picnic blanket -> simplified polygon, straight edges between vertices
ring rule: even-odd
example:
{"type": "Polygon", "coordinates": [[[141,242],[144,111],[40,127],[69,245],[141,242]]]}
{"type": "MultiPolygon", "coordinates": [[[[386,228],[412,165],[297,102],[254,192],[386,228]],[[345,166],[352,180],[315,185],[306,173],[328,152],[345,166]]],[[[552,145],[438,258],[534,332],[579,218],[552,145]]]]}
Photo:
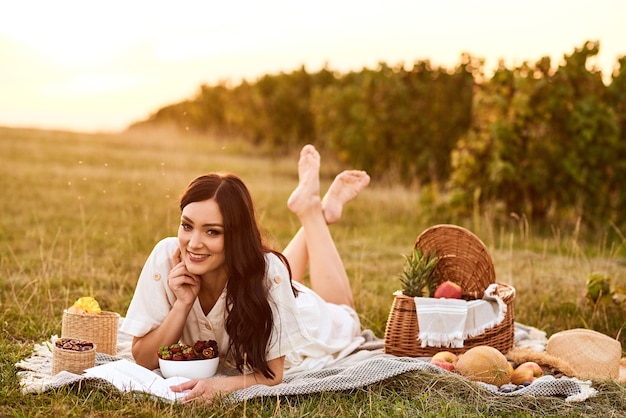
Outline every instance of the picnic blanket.
{"type": "MultiPolygon", "coordinates": [[[[362,334],[364,341],[355,351],[343,359],[321,369],[294,373],[286,373],[282,383],[274,386],[257,385],[231,393],[227,398],[235,402],[262,396],[299,395],[327,391],[341,391],[359,388],[412,371],[420,371],[434,373],[451,373],[429,363],[429,358],[399,357],[384,353],[383,340],[379,338],[370,330],[365,330],[362,334]]],[[[56,337],[52,336],[50,340],[34,345],[33,355],[15,364],[23,393],[36,393],[55,389],[91,378],[63,371],[51,376],[52,362],[51,344],[56,337]]],[[[477,382],[477,384],[500,396],[515,396],[526,395],[563,397],[568,402],[583,401],[597,393],[589,381],[563,377],[557,379],[552,376],[544,376],[525,388],[508,393],[500,392],[497,387],[477,382]]],[[[547,341],[545,333],[532,327],[516,323],[515,330],[515,347],[524,347],[542,351],[547,341]]],[[[116,357],[102,353],[96,353],[96,365],[123,359],[132,361],[131,348],[132,337],[120,332],[118,336],[118,348],[116,357]]],[[[218,374],[226,372],[219,368],[218,374]]],[[[94,379],[103,383],[102,379],[94,379]]]]}

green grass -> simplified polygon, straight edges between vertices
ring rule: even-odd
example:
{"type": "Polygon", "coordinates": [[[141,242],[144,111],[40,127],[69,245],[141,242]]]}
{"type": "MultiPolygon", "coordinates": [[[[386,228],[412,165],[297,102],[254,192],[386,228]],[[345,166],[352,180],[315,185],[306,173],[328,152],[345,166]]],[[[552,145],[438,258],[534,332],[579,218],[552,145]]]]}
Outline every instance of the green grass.
{"type": "MultiPolygon", "coordinates": [[[[612,382],[596,383],[601,395],[580,404],[568,404],[557,398],[501,398],[489,395],[464,381],[420,373],[411,373],[354,391],[303,396],[257,399],[241,404],[167,405],[148,398],[121,394],[89,384],[47,393],[22,395],[14,364],[29,355],[34,344],[60,333],[62,311],[80,296],[93,295],[104,309],[125,314],[140,270],[156,240],[176,234],[179,212],[176,201],[185,184],[198,174],[219,170],[236,172],[246,181],[257,203],[257,212],[269,242],[281,250],[298,227],[296,218],[286,209],[286,199],[297,183],[296,156],[271,158],[238,141],[210,141],[205,138],[160,131],[115,135],[97,135],[0,128],[0,322],[3,328],[0,343],[0,416],[182,416],[431,416],[623,416],[626,405],[626,386],[612,382]]],[[[486,213],[474,219],[455,221],[479,234],[492,254],[498,280],[516,287],[515,320],[552,332],[577,327],[590,327],[616,338],[626,347],[624,307],[608,303],[592,306],[583,295],[587,274],[599,270],[611,276],[615,286],[626,287],[623,234],[608,225],[605,231],[555,230],[541,237],[522,220],[512,218],[502,223],[486,213]]],[[[331,229],[353,283],[355,300],[363,325],[382,337],[395,290],[399,288],[404,254],[409,254],[418,234],[432,224],[450,221],[447,217],[420,206],[419,191],[374,182],[357,200],[346,207],[342,221],[331,229]]],[[[323,186],[327,186],[341,166],[323,154],[323,186]]]]}

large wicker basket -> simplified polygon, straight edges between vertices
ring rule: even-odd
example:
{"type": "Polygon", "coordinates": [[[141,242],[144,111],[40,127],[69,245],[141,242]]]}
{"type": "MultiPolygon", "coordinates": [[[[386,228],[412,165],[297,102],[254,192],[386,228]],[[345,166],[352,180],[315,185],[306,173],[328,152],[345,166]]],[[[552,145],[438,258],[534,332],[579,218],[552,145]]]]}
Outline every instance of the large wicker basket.
{"type": "Polygon", "coordinates": [[[113,355],[117,355],[117,346],[118,326],[120,315],[114,312],[103,311],[99,314],[81,314],[69,312],[64,309],[62,320],[62,337],[70,337],[87,340],[93,342],[96,346],[98,352],[113,355]]]}
{"type": "MultiPolygon", "coordinates": [[[[442,224],[428,228],[417,239],[415,245],[424,252],[434,252],[439,259],[435,272],[439,284],[447,280],[457,283],[463,288],[463,299],[472,300],[482,297],[486,288],[496,282],[492,260],[486,248],[480,239],[468,230],[458,226],[442,224]]],[[[514,308],[515,288],[502,283],[497,283],[498,296],[508,305],[504,321],[479,335],[464,340],[463,347],[458,348],[446,347],[421,347],[421,342],[418,338],[419,331],[418,320],[414,298],[396,293],[387,323],[384,340],[384,351],[392,355],[415,357],[430,357],[440,351],[449,351],[460,354],[478,345],[487,345],[493,347],[506,354],[514,345],[514,308]]]]}

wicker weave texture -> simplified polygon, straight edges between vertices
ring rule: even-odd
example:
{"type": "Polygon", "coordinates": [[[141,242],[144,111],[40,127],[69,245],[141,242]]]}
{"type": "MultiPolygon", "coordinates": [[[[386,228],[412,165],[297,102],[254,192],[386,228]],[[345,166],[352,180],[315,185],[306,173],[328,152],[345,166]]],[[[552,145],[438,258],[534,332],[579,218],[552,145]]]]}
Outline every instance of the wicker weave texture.
{"type": "MultiPolygon", "coordinates": [[[[457,283],[463,288],[463,299],[470,300],[482,298],[486,288],[497,281],[491,257],[482,241],[474,234],[466,229],[455,225],[442,224],[430,227],[418,236],[415,245],[425,253],[434,251],[439,259],[435,272],[439,284],[447,280],[457,283]]],[[[386,326],[384,341],[384,351],[392,355],[415,357],[430,357],[440,351],[445,350],[460,354],[475,346],[488,345],[506,354],[514,345],[514,310],[515,288],[502,283],[497,283],[497,293],[507,306],[507,311],[504,320],[498,325],[475,337],[466,339],[462,348],[439,347],[421,347],[421,342],[418,338],[419,328],[414,298],[400,294],[395,296],[386,326]]]]}
{"type": "Polygon", "coordinates": [[[62,319],[62,337],[69,337],[87,340],[93,342],[96,346],[98,352],[113,355],[117,355],[117,343],[118,327],[120,315],[114,312],[102,311],[99,315],[89,314],[78,314],[69,312],[65,309],[62,319]]]}
{"type": "Polygon", "coordinates": [[[82,374],[85,369],[94,367],[95,363],[95,358],[97,346],[90,350],[86,351],[79,351],[65,350],[58,347],[54,344],[52,344],[53,353],[52,370],[52,375],[55,375],[61,371],[66,371],[77,374],[82,374]]]}
{"type": "Polygon", "coordinates": [[[464,340],[464,346],[459,348],[443,347],[421,347],[421,342],[418,337],[419,331],[418,320],[414,298],[396,294],[388,319],[384,339],[384,349],[385,353],[401,356],[416,357],[430,357],[441,351],[449,351],[457,354],[461,354],[473,347],[481,345],[487,345],[495,348],[505,354],[513,348],[514,342],[514,304],[515,292],[514,288],[506,284],[498,283],[497,293],[507,305],[507,312],[503,321],[496,326],[475,337],[464,340]]]}
{"type": "Polygon", "coordinates": [[[418,236],[415,245],[425,253],[434,251],[439,259],[435,270],[435,274],[440,283],[449,280],[460,285],[463,290],[463,297],[468,300],[482,298],[484,291],[488,286],[496,281],[495,272],[491,257],[482,241],[474,234],[467,229],[454,225],[443,224],[430,227],[418,236]]]}

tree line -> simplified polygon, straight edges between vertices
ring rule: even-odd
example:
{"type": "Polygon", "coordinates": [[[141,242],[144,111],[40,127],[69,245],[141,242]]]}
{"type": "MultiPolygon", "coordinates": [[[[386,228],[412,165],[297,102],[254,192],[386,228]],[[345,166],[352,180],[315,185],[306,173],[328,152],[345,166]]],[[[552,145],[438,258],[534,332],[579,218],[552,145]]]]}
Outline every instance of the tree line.
{"type": "Polygon", "coordinates": [[[234,87],[222,82],[215,85],[201,85],[195,97],[159,109],[147,119],[132,126],[168,123],[189,130],[248,141],[277,153],[294,151],[307,142],[332,153],[349,165],[367,170],[372,176],[420,187],[430,206],[444,208],[450,216],[462,216],[489,209],[505,216],[511,213],[523,214],[537,221],[581,220],[594,225],[610,222],[619,227],[626,226],[626,197],[623,183],[626,178],[626,57],[619,57],[609,83],[602,80],[602,72],[590,63],[599,52],[599,42],[588,41],[568,55],[555,67],[548,56],[510,69],[501,63],[491,76],[485,76],[484,61],[464,53],[455,68],[434,67],[428,60],[414,62],[412,66],[379,64],[377,68],[340,74],[327,68],[311,74],[303,67],[292,72],[263,76],[253,82],[243,81],[234,87]]]}

